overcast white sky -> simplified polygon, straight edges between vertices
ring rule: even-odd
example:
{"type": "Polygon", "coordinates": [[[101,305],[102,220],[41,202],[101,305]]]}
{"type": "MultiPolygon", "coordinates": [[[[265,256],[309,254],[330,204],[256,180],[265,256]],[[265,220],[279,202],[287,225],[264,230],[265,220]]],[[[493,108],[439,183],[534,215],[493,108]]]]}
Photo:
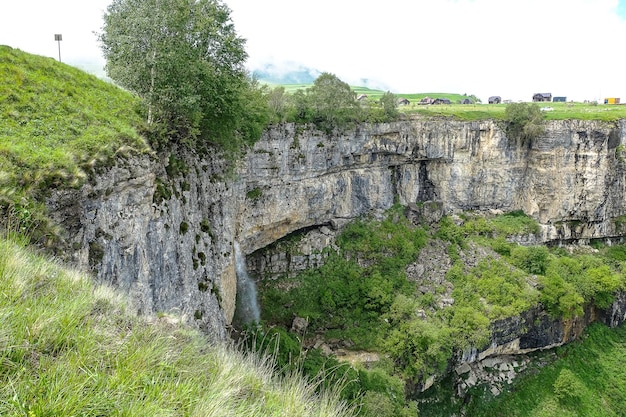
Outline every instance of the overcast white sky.
{"type": "MultiPolygon", "coordinates": [[[[579,101],[618,97],[626,102],[626,0],[284,0],[225,0],[239,34],[247,39],[248,65],[251,70],[271,64],[280,69],[304,67],[329,72],[352,84],[364,84],[360,81],[367,78],[370,86],[387,89],[397,93],[441,92],[475,94],[484,101],[491,95],[500,95],[504,99],[529,100],[535,92],[547,92],[579,101]]],[[[61,54],[63,61],[95,72],[104,65],[94,33],[102,27],[102,15],[110,0],[0,0],[0,43],[38,54],[58,58],[57,44],[54,40],[54,33],[62,33],[61,54]]]]}

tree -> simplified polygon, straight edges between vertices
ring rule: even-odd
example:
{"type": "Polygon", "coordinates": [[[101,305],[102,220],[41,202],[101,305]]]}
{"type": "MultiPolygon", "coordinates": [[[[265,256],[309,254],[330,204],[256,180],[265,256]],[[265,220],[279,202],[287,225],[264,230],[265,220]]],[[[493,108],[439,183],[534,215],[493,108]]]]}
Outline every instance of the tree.
{"type": "Polygon", "coordinates": [[[532,140],[542,135],[545,130],[545,122],[544,115],[536,104],[522,103],[513,103],[506,106],[505,111],[505,120],[507,123],[507,133],[515,138],[532,140]]]}
{"type": "Polygon", "coordinates": [[[287,112],[288,104],[288,98],[285,92],[285,88],[282,86],[277,86],[269,91],[268,104],[270,109],[272,113],[272,121],[277,122],[285,121],[287,112]]]}
{"type": "Polygon", "coordinates": [[[314,121],[324,128],[328,129],[345,126],[348,122],[356,120],[359,106],[356,100],[356,95],[349,85],[334,75],[329,73],[323,73],[314,81],[314,85],[308,89],[307,94],[310,104],[312,108],[314,121]]]}
{"type": "Polygon", "coordinates": [[[247,55],[244,49],[245,41],[237,35],[230,19],[230,10],[217,0],[113,0],[104,16],[104,24],[99,38],[106,63],[107,74],[121,86],[132,91],[145,100],[147,107],[147,121],[149,126],[157,122],[164,123],[169,131],[174,130],[181,137],[191,138],[202,137],[223,143],[233,137],[246,121],[241,119],[246,107],[246,94],[253,87],[244,68],[244,63],[247,55]]]}
{"type": "Polygon", "coordinates": [[[397,101],[395,95],[388,90],[380,99],[380,103],[384,111],[385,116],[388,120],[392,120],[398,117],[399,113],[397,107],[397,101]]]}

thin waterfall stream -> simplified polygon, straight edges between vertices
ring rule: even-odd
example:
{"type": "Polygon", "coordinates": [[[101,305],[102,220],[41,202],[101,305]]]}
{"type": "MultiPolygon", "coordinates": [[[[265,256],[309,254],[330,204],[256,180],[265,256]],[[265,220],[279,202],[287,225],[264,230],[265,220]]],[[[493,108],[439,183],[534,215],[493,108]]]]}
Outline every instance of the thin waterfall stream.
{"type": "Polygon", "coordinates": [[[238,243],[234,242],[235,261],[236,267],[237,287],[237,291],[235,315],[235,320],[243,325],[253,323],[258,323],[260,320],[260,310],[257,298],[256,282],[248,275],[245,256],[241,251],[238,243]]]}

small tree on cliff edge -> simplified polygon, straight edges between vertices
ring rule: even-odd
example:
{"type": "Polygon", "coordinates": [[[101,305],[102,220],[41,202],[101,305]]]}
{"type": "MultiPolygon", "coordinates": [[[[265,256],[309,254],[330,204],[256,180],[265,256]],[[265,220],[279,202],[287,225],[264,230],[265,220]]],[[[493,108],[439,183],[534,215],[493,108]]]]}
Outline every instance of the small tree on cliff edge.
{"type": "Polygon", "coordinates": [[[513,103],[506,106],[505,111],[505,120],[507,123],[507,132],[510,136],[521,139],[526,139],[531,140],[537,138],[545,132],[545,120],[544,115],[540,109],[536,104],[522,103],[513,103]]]}
{"type": "Polygon", "coordinates": [[[396,119],[399,115],[397,100],[396,95],[388,91],[380,98],[380,103],[382,107],[387,120],[392,120],[396,119]]]}
{"type": "Polygon", "coordinates": [[[356,95],[349,85],[341,80],[333,74],[327,73],[322,73],[314,82],[313,86],[307,90],[307,98],[313,113],[313,121],[323,128],[330,130],[335,127],[344,127],[351,122],[358,120],[359,105],[356,100],[356,95]]]}
{"type": "Polygon", "coordinates": [[[147,121],[149,126],[157,124],[185,139],[202,137],[206,140],[215,141],[228,148],[236,138],[238,131],[252,131],[246,125],[246,107],[254,87],[244,68],[247,55],[244,49],[245,40],[238,37],[230,20],[230,9],[216,0],[113,0],[104,16],[104,24],[99,38],[106,63],[107,74],[121,86],[134,92],[146,101],[148,110],[147,121]]]}

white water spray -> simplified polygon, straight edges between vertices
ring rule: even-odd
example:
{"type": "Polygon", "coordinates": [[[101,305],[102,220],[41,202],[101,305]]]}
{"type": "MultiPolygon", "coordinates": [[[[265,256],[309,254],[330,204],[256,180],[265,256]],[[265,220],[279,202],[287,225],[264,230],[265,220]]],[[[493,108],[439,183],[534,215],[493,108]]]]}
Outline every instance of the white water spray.
{"type": "Polygon", "coordinates": [[[255,281],[249,277],[247,270],[245,256],[241,251],[238,243],[234,242],[235,261],[237,281],[237,287],[236,310],[235,317],[241,324],[258,323],[260,320],[260,311],[257,298],[257,294],[255,281]]]}

